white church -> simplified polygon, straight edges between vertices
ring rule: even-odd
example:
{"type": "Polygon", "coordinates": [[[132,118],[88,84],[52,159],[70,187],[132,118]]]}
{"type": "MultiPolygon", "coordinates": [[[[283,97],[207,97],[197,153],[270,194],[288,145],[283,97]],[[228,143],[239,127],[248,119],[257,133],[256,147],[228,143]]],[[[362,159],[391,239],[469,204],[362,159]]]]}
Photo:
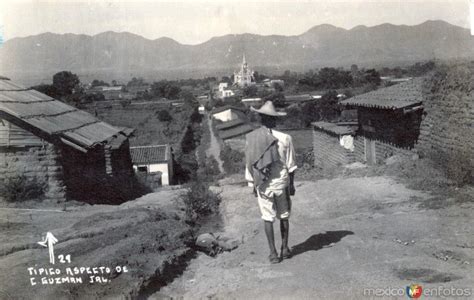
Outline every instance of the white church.
{"type": "Polygon", "coordinates": [[[245,53],[243,56],[242,66],[241,64],[240,70],[234,73],[234,85],[236,85],[242,88],[248,86],[253,85],[255,84],[254,71],[250,69],[249,68],[246,61],[245,57],[245,53]]]}

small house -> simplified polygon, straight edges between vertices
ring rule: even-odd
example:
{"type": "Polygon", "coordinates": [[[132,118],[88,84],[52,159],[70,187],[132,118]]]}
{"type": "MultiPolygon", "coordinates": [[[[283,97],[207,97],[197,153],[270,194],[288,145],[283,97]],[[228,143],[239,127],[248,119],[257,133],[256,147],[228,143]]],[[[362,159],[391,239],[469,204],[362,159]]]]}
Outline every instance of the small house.
{"type": "Polygon", "coordinates": [[[12,178],[23,177],[26,181],[41,183],[45,198],[61,201],[68,199],[97,203],[121,203],[134,196],[133,172],[129,149],[129,137],[134,130],[112,126],[101,121],[90,114],[52,98],[35,90],[23,87],[5,78],[0,78],[0,184],[7,184],[12,178]]]}
{"type": "Polygon", "coordinates": [[[141,177],[145,177],[145,181],[152,187],[154,188],[160,185],[166,186],[171,184],[173,176],[173,168],[170,144],[164,145],[137,146],[130,147],[130,151],[134,170],[141,177]]]}
{"type": "Polygon", "coordinates": [[[238,136],[243,136],[247,133],[253,130],[254,128],[252,125],[246,122],[241,119],[237,119],[230,121],[226,122],[216,125],[216,129],[218,130],[218,134],[221,139],[224,140],[237,137],[238,136]]]}
{"type": "Polygon", "coordinates": [[[411,149],[413,149],[418,140],[423,111],[422,78],[415,78],[415,79],[366,93],[339,102],[348,108],[357,109],[358,123],[358,127],[357,134],[358,138],[363,139],[364,151],[364,158],[367,163],[372,164],[379,162],[388,157],[396,154],[403,155],[412,155],[411,149]]]}
{"type": "Polygon", "coordinates": [[[313,129],[313,140],[314,166],[324,169],[329,169],[338,167],[342,165],[353,163],[357,160],[358,151],[360,151],[361,147],[356,145],[357,141],[355,136],[357,128],[357,122],[332,123],[321,121],[312,123],[313,129]]]}
{"type": "Polygon", "coordinates": [[[198,110],[199,114],[205,114],[205,106],[203,105],[199,105],[198,110]]]}
{"type": "Polygon", "coordinates": [[[245,119],[244,109],[243,108],[227,105],[219,107],[215,108],[211,111],[211,113],[212,117],[217,120],[224,122],[235,120],[240,118],[241,119],[245,119]]]}
{"type": "Polygon", "coordinates": [[[266,87],[276,87],[274,86],[284,87],[284,80],[278,79],[266,79],[264,80],[263,81],[263,85],[266,87]]]}
{"type": "Polygon", "coordinates": [[[247,122],[242,119],[238,119],[226,122],[216,125],[216,130],[217,128],[219,138],[227,145],[231,148],[239,151],[243,152],[245,147],[245,135],[255,129],[253,125],[247,122]]]}
{"type": "Polygon", "coordinates": [[[244,98],[240,101],[247,107],[252,107],[250,106],[256,107],[260,106],[264,103],[263,102],[262,98],[244,98]]]}

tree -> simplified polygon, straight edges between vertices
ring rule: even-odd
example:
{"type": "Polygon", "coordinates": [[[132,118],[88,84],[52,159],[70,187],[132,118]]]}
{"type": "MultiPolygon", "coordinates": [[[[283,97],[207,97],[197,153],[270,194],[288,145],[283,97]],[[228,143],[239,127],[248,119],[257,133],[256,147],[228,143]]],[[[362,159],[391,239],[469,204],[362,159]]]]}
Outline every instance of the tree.
{"type": "Polygon", "coordinates": [[[330,90],[322,96],[321,100],[319,102],[319,111],[320,119],[327,121],[331,121],[338,117],[338,116],[340,109],[338,102],[337,91],[333,90],[330,90]]]}
{"type": "Polygon", "coordinates": [[[91,87],[102,86],[108,86],[110,85],[106,82],[101,80],[94,79],[91,83],[91,87]]]}
{"type": "Polygon", "coordinates": [[[42,85],[32,86],[31,88],[47,95],[53,98],[59,98],[59,93],[57,89],[52,85],[46,84],[40,84],[42,85]]]}
{"type": "Polygon", "coordinates": [[[184,105],[189,107],[193,109],[198,107],[199,105],[198,101],[196,99],[192,93],[193,92],[187,91],[183,91],[180,96],[184,101],[184,105]]]}
{"type": "Polygon", "coordinates": [[[243,89],[243,93],[244,97],[256,97],[258,92],[258,90],[257,86],[253,85],[249,85],[251,86],[248,86],[243,89]]]}
{"type": "Polygon", "coordinates": [[[227,85],[232,85],[233,83],[233,74],[231,77],[227,76],[224,76],[221,78],[221,82],[225,82],[229,84],[227,85]]]}
{"type": "Polygon", "coordinates": [[[140,78],[133,77],[132,80],[127,83],[127,86],[139,86],[146,85],[146,83],[143,78],[139,77],[140,78]]]}
{"type": "Polygon", "coordinates": [[[158,114],[158,119],[162,122],[170,122],[172,120],[172,116],[170,114],[167,110],[159,110],[157,116],[158,114]]]}
{"type": "Polygon", "coordinates": [[[368,69],[370,70],[366,70],[364,74],[364,79],[370,84],[376,86],[380,85],[381,81],[380,74],[374,69],[368,69]]]}
{"type": "Polygon", "coordinates": [[[121,100],[120,99],[120,104],[122,107],[123,108],[124,108],[130,105],[131,104],[131,100],[125,99],[121,100]]]}
{"type": "Polygon", "coordinates": [[[80,82],[77,75],[72,73],[69,71],[64,71],[56,73],[53,77],[53,85],[54,87],[57,91],[59,96],[64,96],[71,95],[76,87],[80,84],[80,82]]]}
{"type": "Polygon", "coordinates": [[[101,93],[93,93],[91,94],[85,94],[83,98],[84,98],[83,103],[91,103],[100,101],[104,101],[105,100],[105,96],[101,93]]]}
{"type": "Polygon", "coordinates": [[[261,74],[256,71],[253,74],[253,76],[255,80],[256,83],[261,83],[265,78],[266,80],[267,76],[263,74],[261,74]]]}
{"type": "Polygon", "coordinates": [[[274,89],[278,92],[283,92],[284,88],[280,83],[275,82],[274,84],[273,82],[273,85],[274,89]]]}
{"type": "Polygon", "coordinates": [[[181,91],[181,88],[174,83],[166,80],[161,80],[163,81],[154,82],[151,86],[151,90],[153,95],[157,97],[160,97],[170,99],[178,99],[179,95],[181,91]]]}
{"type": "Polygon", "coordinates": [[[286,106],[285,97],[283,93],[279,92],[275,92],[269,95],[264,98],[265,101],[272,101],[275,106],[278,107],[284,107],[286,106]]]}

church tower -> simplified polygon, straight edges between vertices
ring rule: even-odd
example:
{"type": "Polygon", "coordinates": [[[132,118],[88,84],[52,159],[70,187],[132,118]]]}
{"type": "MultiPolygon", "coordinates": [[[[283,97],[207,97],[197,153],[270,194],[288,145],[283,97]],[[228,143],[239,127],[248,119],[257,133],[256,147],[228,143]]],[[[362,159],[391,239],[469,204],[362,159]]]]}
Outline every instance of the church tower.
{"type": "Polygon", "coordinates": [[[239,71],[234,73],[234,84],[239,86],[240,87],[244,87],[255,84],[254,76],[253,75],[253,71],[249,69],[248,65],[246,61],[245,54],[243,54],[243,57],[241,66],[239,71]]]}

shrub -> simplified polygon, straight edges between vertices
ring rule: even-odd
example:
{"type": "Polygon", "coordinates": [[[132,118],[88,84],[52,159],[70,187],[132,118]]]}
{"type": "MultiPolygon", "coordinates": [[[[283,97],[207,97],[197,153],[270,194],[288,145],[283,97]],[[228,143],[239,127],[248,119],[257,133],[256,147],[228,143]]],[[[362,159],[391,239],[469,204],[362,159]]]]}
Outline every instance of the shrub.
{"type": "Polygon", "coordinates": [[[46,189],[46,185],[45,182],[41,182],[36,179],[29,179],[23,175],[18,175],[14,177],[9,178],[4,181],[4,185],[0,189],[0,193],[7,202],[19,202],[33,199],[37,199],[43,196],[46,189]]]}
{"type": "Polygon", "coordinates": [[[197,175],[200,181],[206,182],[210,182],[214,181],[217,176],[220,175],[220,171],[218,163],[214,156],[211,155],[210,157],[206,157],[203,164],[200,167],[197,175]]]}
{"type": "Polygon", "coordinates": [[[223,166],[222,166],[224,170],[227,174],[233,174],[243,172],[244,168],[245,155],[241,152],[233,149],[226,145],[221,149],[220,156],[221,160],[223,161],[223,166]]]}
{"type": "Polygon", "coordinates": [[[221,198],[219,194],[214,192],[209,189],[209,185],[201,181],[193,181],[189,186],[187,190],[181,196],[185,206],[186,217],[189,222],[194,222],[206,216],[216,213],[218,210],[219,205],[221,201],[221,198]]]}
{"type": "Polygon", "coordinates": [[[120,100],[120,104],[122,107],[123,108],[124,108],[130,105],[131,104],[131,100],[127,100],[123,99],[125,100],[120,100]]]}
{"type": "Polygon", "coordinates": [[[173,119],[169,112],[166,110],[161,110],[157,112],[158,119],[162,122],[169,122],[173,119]]]}

